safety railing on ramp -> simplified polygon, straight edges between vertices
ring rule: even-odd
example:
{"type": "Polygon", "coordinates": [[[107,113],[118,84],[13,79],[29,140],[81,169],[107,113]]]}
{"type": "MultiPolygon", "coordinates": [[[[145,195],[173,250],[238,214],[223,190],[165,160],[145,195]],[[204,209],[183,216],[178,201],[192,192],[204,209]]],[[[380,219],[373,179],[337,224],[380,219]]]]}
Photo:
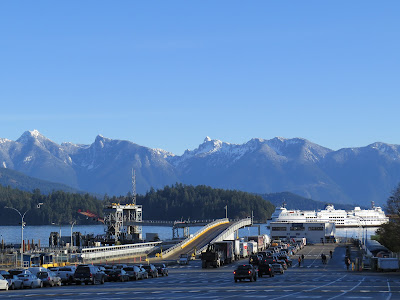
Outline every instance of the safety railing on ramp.
{"type": "MultiPolygon", "coordinates": [[[[250,218],[242,219],[234,223],[226,229],[220,234],[216,237],[210,242],[211,244],[217,242],[225,240],[227,237],[235,233],[238,229],[243,228],[243,227],[252,225],[252,218],[248,217],[250,218]]],[[[207,247],[207,244],[200,249],[199,248],[199,252],[203,252],[207,247]]]]}
{"type": "Polygon", "coordinates": [[[167,257],[172,255],[183,248],[189,243],[196,239],[210,229],[219,225],[229,223],[229,219],[225,218],[223,219],[219,219],[212,222],[203,227],[202,229],[196,232],[193,236],[189,237],[181,242],[172,247],[167,250],[162,254],[163,258],[167,258],[167,257]]]}
{"type": "Polygon", "coordinates": [[[160,244],[162,242],[151,242],[147,243],[142,243],[122,245],[97,247],[87,248],[82,249],[82,253],[81,255],[84,260],[91,260],[106,259],[131,256],[143,254],[147,254],[160,244]]]}

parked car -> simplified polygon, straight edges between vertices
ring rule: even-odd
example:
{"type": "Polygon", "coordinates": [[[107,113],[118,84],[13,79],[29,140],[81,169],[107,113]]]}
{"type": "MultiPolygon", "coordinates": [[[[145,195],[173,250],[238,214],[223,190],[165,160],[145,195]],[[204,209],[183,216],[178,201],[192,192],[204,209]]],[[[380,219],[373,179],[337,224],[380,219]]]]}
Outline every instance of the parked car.
{"type": "Polygon", "coordinates": [[[20,279],[23,281],[23,287],[26,288],[41,288],[43,287],[43,283],[41,279],[39,279],[36,275],[32,274],[19,274],[18,277],[20,279]]]}
{"type": "Polygon", "coordinates": [[[288,268],[287,264],[286,263],[284,260],[281,260],[277,259],[276,262],[277,263],[281,264],[284,270],[287,270],[288,268]]]}
{"type": "Polygon", "coordinates": [[[72,284],[74,281],[74,274],[76,270],[76,267],[74,266],[66,266],[64,267],[60,267],[57,272],[57,276],[60,277],[62,285],[63,284],[72,284]]]}
{"type": "Polygon", "coordinates": [[[158,277],[158,271],[156,267],[152,264],[148,264],[150,265],[144,265],[143,267],[146,271],[150,277],[155,278],[153,277],[158,277]]]}
{"type": "Polygon", "coordinates": [[[97,282],[101,284],[104,284],[105,280],[105,273],[99,270],[97,266],[91,265],[79,265],[76,269],[75,273],[74,274],[75,284],[80,285],[83,281],[86,285],[90,283],[94,285],[97,282]]]}
{"type": "Polygon", "coordinates": [[[121,281],[119,282],[129,281],[130,278],[126,271],[123,270],[125,269],[115,269],[108,273],[109,279],[109,281],[121,281]]]}
{"type": "Polygon", "coordinates": [[[284,254],[283,255],[279,255],[277,258],[279,259],[277,260],[284,260],[289,268],[290,267],[292,266],[292,261],[289,257],[288,255],[284,254]]]}
{"type": "Polygon", "coordinates": [[[259,259],[258,255],[254,254],[253,254],[249,256],[249,264],[256,265],[260,264],[259,263],[259,259]]]}
{"type": "Polygon", "coordinates": [[[157,267],[158,273],[158,274],[163,276],[165,276],[163,275],[168,276],[168,269],[166,265],[164,264],[155,264],[156,269],[157,267]]]}
{"type": "Polygon", "coordinates": [[[13,290],[16,289],[22,289],[23,287],[23,283],[21,279],[16,275],[11,275],[10,273],[6,272],[7,273],[3,273],[2,275],[8,282],[9,289],[13,290]]]}
{"type": "Polygon", "coordinates": [[[11,269],[7,271],[12,275],[26,274],[30,274],[32,273],[28,270],[20,268],[15,268],[17,269],[11,269]]]}
{"type": "Polygon", "coordinates": [[[46,286],[52,287],[56,285],[57,286],[61,286],[61,278],[54,272],[50,271],[46,272],[42,271],[37,273],[37,277],[43,281],[43,285],[46,286]]]}
{"type": "Polygon", "coordinates": [[[141,278],[144,279],[148,279],[149,274],[148,273],[143,267],[144,266],[140,266],[139,268],[140,270],[141,278]]]}
{"type": "Polygon", "coordinates": [[[282,265],[278,263],[275,263],[271,265],[273,269],[274,273],[284,274],[284,271],[282,265]]]}
{"type": "Polygon", "coordinates": [[[135,280],[142,279],[143,277],[142,272],[138,266],[126,266],[128,267],[124,267],[123,269],[127,274],[129,276],[129,280],[135,280]]]}
{"type": "Polygon", "coordinates": [[[274,272],[271,264],[266,263],[264,260],[263,262],[258,265],[258,277],[262,277],[263,275],[267,275],[271,277],[274,277],[274,272]]]}
{"type": "Polygon", "coordinates": [[[42,267],[29,267],[31,268],[26,269],[32,273],[32,274],[37,275],[38,272],[46,272],[50,271],[46,268],[42,267]]]}
{"type": "Polygon", "coordinates": [[[234,281],[237,282],[238,280],[240,281],[244,279],[248,279],[252,282],[257,280],[257,268],[251,264],[246,264],[242,265],[239,265],[237,269],[234,272],[234,281]]]}
{"type": "Polygon", "coordinates": [[[187,254],[181,254],[179,260],[179,264],[181,265],[185,265],[189,264],[189,255],[187,254]]]}
{"type": "Polygon", "coordinates": [[[0,289],[8,290],[9,288],[9,284],[7,280],[8,279],[5,279],[1,274],[0,277],[0,289]]]}

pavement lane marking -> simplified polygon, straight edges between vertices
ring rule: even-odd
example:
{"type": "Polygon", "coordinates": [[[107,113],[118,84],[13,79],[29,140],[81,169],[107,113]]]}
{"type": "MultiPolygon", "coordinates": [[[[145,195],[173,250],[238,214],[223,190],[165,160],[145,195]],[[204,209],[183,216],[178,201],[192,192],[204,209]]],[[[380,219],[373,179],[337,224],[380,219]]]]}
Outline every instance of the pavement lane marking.
{"type": "Polygon", "coordinates": [[[385,299],[388,300],[390,299],[392,295],[390,285],[389,279],[387,279],[388,290],[389,294],[387,298],[385,299]]]}
{"type": "Polygon", "coordinates": [[[349,292],[353,291],[356,288],[364,281],[366,277],[363,277],[354,287],[349,290],[346,291],[340,294],[335,296],[328,299],[329,300],[344,296],[346,294],[349,292]]]}
{"type": "Polygon", "coordinates": [[[309,292],[322,287],[327,286],[336,282],[346,277],[347,275],[347,274],[335,280],[323,285],[315,287],[315,288],[304,290],[290,294],[286,295],[278,296],[280,297],[271,298],[268,300],[282,299],[280,298],[290,297],[303,292],[309,292]]]}

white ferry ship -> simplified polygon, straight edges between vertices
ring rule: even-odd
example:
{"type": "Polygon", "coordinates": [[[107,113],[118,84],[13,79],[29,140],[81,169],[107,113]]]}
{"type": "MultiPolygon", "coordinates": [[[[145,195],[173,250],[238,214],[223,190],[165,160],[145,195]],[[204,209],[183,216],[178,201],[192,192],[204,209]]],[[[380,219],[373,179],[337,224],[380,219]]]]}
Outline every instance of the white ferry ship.
{"type": "Polygon", "coordinates": [[[376,227],[389,221],[381,207],[376,206],[372,202],[372,209],[363,210],[359,207],[355,207],[354,210],[344,210],[340,209],[336,210],[333,205],[329,204],[326,206],[324,210],[313,211],[299,210],[290,210],[286,209],[285,204],[280,207],[277,207],[271,218],[271,222],[299,223],[320,222],[330,222],[335,223],[336,227],[360,227],[358,226],[367,227],[376,227]]]}

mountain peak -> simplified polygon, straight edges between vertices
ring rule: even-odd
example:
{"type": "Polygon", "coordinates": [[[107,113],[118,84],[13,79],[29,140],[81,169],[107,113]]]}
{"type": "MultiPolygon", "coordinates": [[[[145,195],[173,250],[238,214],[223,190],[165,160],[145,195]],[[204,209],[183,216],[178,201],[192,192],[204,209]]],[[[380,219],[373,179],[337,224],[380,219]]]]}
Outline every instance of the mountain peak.
{"type": "Polygon", "coordinates": [[[17,141],[17,142],[24,143],[28,142],[30,140],[47,139],[37,130],[35,129],[31,131],[25,131],[17,141]]]}
{"type": "Polygon", "coordinates": [[[204,143],[211,141],[211,138],[208,136],[206,136],[205,140],[204,138],[204,143]]]}

